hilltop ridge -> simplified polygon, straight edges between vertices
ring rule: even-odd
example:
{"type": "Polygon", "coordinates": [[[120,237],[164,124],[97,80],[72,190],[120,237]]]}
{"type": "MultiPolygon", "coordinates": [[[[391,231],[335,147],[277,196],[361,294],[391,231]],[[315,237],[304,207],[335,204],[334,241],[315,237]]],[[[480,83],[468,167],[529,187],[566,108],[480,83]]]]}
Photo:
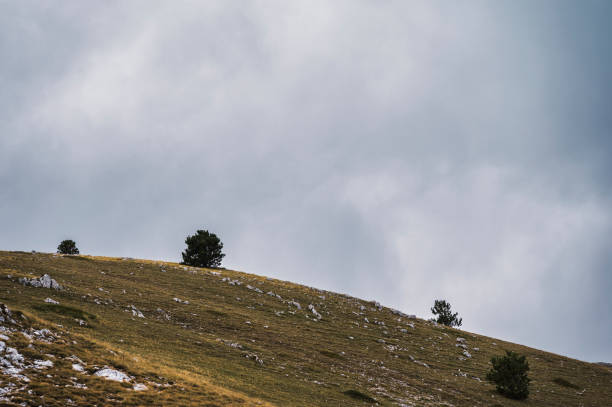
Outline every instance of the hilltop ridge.
{"type": "Polygon", "coordinates": [[[0,301],[7,306],[2,309],[0,358],[6,361],[0,369],[0,401],[6,405],[128,405],[359,406],[370,405],[393,406],[565,406],[569,405],[598,406],[612,405],[612,370],[606,366],[588,363],[429,322],[373,302],[297,284],[231,270],[196,268],[169,262],[89,256],[66,256],[42,253],[0,252],[0,301]],[[526,355],[530,364],[531,392],[528,400],[520,402],[506,399],[494,392],[494,386],[484,380],[491,356],[501,354],[507,349],[526,355]],[[30,286],[26,282],[48,274],[62,289],[58,289],[47,279],[49,288],[30,286]]]}

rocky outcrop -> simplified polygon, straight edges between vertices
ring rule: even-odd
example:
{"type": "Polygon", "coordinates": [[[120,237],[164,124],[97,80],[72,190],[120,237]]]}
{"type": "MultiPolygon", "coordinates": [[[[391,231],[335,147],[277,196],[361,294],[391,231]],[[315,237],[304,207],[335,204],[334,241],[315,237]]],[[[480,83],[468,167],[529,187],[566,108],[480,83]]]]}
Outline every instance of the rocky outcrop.
{"type": "Polygon", "coordinates": [[[24,285],[29,286],[35,287],[48,288],[57,290],[61,290],[62,287],[56,280],[52,279],[50,275],[46,274],[38,278],[29,279],[25,277],[19,278],[19,282],[24,285]]]}

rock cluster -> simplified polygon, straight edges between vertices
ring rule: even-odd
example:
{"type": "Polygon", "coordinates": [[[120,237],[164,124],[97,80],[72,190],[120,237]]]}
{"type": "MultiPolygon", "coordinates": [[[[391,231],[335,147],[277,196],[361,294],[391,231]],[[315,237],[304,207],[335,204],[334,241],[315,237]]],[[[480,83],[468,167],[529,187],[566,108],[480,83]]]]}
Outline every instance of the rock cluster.
{"type": "Polygon", "coordinates": [[[133,305],[130,305],[127,311],[131,312],[133,316],[141,318],[144,318],[144,316],[140,310],[133,305]]]}
{"type": "Polygon", "coordinates": [[[260,289],[256,287],[250,286],[252,285],[247,285],[246,288],[250,290],[254,291],[258,293],[262,293],[264,292],[260,289]]]}
{"type": "Polygon", "coordinates": [[[28,285],[34,287],[48,288],[57,290],[61,290],[62,287],[56,280],[52,279],[50,275],[46,274],[38,278],[29,279],[25,277],[19,278],[19,282],[24,285],[28,285]]]}
{"type": "Polygon", "coordinates": [[[10,310],[5,304],[1,303],[0,304],[0,322],[5,322],[9,323],[16,324],[16,322],[10,310]]]}
{"type": "MultiPolygon", "coordinates": [[[[459,357],[459,360],[464,360],[468,359],[472,357],[471,353],[468,350],[466,339],[461,337],[457,337],[455,346],[458,347],[462,349],[462,356],[459,357]]],[[[479,350],[478,348],[474,348],[475,351],[479,350]]]]}

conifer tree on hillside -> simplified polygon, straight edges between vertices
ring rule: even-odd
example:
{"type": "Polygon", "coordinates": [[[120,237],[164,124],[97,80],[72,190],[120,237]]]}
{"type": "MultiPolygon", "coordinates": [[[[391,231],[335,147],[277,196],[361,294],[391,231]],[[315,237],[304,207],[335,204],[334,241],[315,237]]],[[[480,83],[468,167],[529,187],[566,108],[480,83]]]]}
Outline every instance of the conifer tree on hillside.
{"type": "Polygon", "coordinates": [[[206,230],[198,230],[195,234],[187,237],[185,241],[187,248],[182,254],[183,259],[182,264],[198,267],[219,267],[225,254],[222,252],[223,244],[219,238],[213,233],[211,233],[206,230]]]}
{"type": "Polygon", "coordinates": [[[431,312],[438,318],[433,318],[436,322],[447,326],[454,327],[458,327],[462,325],[462,318],[458,318],[458,313],[451,313],[451,304],[444,300],[435,300],[434,305],[435,306],[431,308],[431,312]]]}
{"type": "Polygon", "coordinates": [[[529,384],[530,380],[527,375],[530,368],[525,356],[511,351],[506,351],[506,356],[494,356],[491,360],[492,367],[485,378],[496,385],[496,390],[501,394],[509,398],[520,400],[526,399],[529,394],[529,384]]]}

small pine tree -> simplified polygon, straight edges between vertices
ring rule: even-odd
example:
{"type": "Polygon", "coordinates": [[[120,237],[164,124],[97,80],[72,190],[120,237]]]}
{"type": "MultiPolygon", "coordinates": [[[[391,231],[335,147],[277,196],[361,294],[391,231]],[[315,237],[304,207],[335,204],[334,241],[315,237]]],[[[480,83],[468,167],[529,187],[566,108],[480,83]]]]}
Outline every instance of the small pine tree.
{"type": "Polygon", "coordinates": [[[433,319],[438,323],[448,326],[453,327],[458,327],[462,325],[462,318],[458,318],[458,313],[451,313],[451,304],[444,300],[435,300],[434,305],[431,309],[432,313],[438,317],[433,319]]]}
{"type": "Polygon", "coordinates": [[[509,398],[520,400],[527,399],[529,392],[529,385],[530,379],[526,376],[529,370],[529,366],[525,356],[511,351],[506,351],[506,356],[496,356],[492,357],[491,362],[493,366],[486,376],[488,380],[496,385],[496,390],[501,394],[509,398]]]}
{"type": "Polygon", "coordinates": [[[67,239],[68,240],[64,240],[58,245],[57,249],[57,253],[63,254],[67,254],[71,255],[75,254],[79,254],[79,250],[76,246],[76,244],[73,240],[67,239]]]}
{"type": "Polygon", "coordinates": [[[196,267],[217,267],[221,265],[222,258],[226,255],[222,253],[223,245],[219,238],[213,233],[211,233],[206,230],[197,230],[196,234],[189,236],[184,240],[187,245],[186,249],[182,254],[183,262],[181,263],[196,267]]]}

